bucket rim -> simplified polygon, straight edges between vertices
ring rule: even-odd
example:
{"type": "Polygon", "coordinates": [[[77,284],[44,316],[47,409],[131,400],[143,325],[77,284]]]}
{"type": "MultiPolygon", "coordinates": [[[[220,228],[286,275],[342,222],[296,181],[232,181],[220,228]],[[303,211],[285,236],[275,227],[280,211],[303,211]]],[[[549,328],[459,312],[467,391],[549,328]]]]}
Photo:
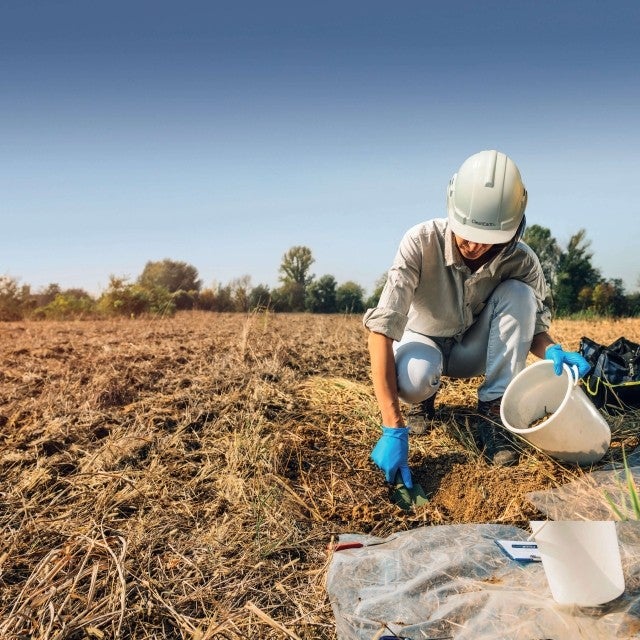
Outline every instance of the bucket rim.
{"type": "MultiPolygon", "coordinates": [[[[529,434],[534,434],[552,425],[558,416],[568,403],[575,384],[575,379],[571,370],[566,364],[563,364],[563,373],[561,377],[565,379],[566,383],[566,387],[563,399],[559,405],[547,420],[533,427],[514,427],[507,421],[504,413],[505,399],[512,390],[517,380],[530,374],[531,370],[542,367],[553,368],[555,364],[550,360],[541,360],[530,365],[517,374],[508,385],[503,395],[500,409],[501,419],[504,426],[510,431],[518,435],[529,434]]],[[[555,371],[551,372],[555,376],[555,371]]]]}

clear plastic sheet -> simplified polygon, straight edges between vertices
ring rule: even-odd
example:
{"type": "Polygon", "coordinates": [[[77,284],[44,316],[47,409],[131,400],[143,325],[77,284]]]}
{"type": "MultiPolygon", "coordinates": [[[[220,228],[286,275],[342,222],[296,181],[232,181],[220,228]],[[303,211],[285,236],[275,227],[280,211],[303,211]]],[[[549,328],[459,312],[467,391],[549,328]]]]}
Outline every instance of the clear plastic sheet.
{"type": "Polygon", "coordinates": [[[371,640],[393,634],[415,640],[435,639],[514,640],[598,640],[640,637],[640,523],[617,523],[626,589],[622,596],[604,606],[588,608],[560,606],[552,599],[542,564],[538,562],[523,563],[511,559],[498,548],[495,539],[526,540],[530,532],[515,527],[502,525],[458,525],[425,527],[393,535],[386,539],[355,535],[341,536],[340,542],[362,542],[363,547],[336,551],[331,559],[327,576],[327,589],[335,617],[338,640],[371,640]]]}

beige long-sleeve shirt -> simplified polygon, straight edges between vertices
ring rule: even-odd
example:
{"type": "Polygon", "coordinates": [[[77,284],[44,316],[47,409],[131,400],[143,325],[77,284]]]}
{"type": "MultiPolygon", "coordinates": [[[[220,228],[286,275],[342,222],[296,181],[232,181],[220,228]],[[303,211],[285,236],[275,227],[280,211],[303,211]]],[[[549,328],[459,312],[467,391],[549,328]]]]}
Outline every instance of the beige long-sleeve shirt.
{"type": "Polygon", "coordinates": [[[551,319],[550,311],[546,303],[547,288],[540,263],[535,253],[522,241],[514,241],[505,247],[487,263],[472,273],[460,255],[445,218],[426,221],[409,229],[402,239],[377,306],[367,311],[362,322],[370,330],[399,341],[406,328],[431,337],[453,337],[458,341],[476,320],[496,286],[506,279],[519,280],[531,286],[538,302],[535,333],[548,331],[551,319]]]}

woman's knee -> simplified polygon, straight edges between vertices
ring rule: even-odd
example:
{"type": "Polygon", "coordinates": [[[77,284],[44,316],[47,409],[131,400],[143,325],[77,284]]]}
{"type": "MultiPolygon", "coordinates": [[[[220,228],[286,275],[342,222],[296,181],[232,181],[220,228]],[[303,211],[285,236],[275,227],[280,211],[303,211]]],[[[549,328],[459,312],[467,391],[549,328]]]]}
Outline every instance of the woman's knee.
{"type": "Polygon", "coordinates": [[[419,342],[409,342],[400,345],[396,351],[395,355],[397,376],[398,392],[400,399],[409,404],[416,404],[432,396],[440,386],[442,371],[442,355],[437,347],[419,342]]]}
{"type": "Polygon", "coordinates": [[[497,286],[492,295],[496,299],[525,315],[536,314],[537,302],[533,288],[520,280],[510,279],[504,281],[497,286]]]}

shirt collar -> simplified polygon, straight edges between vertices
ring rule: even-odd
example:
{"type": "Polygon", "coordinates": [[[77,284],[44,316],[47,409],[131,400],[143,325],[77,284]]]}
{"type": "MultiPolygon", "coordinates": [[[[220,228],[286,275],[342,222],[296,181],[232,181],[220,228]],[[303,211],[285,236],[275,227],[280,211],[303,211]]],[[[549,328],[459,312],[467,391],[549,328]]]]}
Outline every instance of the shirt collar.
{"type": "Polygon", "coordinates": [[[465,266],[461,256],[455,244],[453,233],[447,224],[445,232],[445,262],[447,266],[454,266],[461,267],[465,266]]]}

